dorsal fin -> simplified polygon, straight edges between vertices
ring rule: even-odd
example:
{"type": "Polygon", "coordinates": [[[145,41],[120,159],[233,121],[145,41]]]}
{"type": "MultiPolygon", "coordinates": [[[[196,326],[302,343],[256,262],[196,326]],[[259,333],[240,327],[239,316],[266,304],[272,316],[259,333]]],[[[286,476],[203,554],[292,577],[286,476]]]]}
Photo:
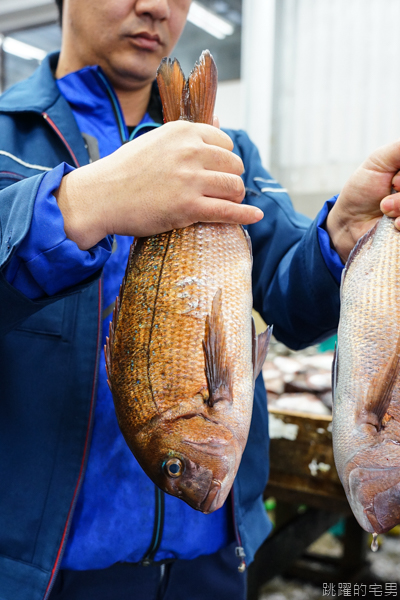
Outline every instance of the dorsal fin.
{"type": "Polygon", "coordinates": [[[212,124],[217,87],[217,69],[213,57],[209,51],[205,50],[186,81],[179,63],[176,59],[163,58],[157,72],[157,80],[162,103],[165,122],[182,119],[194,122],[212,124]]]}
{"type": "Polygon", "coordinates": [[[219,288],[215,295],[212,303],[211,314],[206,316],[205,329],[205,336],[203,342],[203,348],[205,359],[205,372],[207,381],[209,396],[207,401],[208,405],[212,407],[217,402],[221,400],[227,400],[232,403],[231,379],[230,372],[226,361],[227,359],[223,316],[222,311],[222,292],[219,288]]]}
{"type": "Polygon", "coordinates": [[[359,423],[369,423],[375,426],[378,432],[382,428],[384,417],[389,407],[392,397],[393,389],[400,373],[400,337],[399,335],[395,350],[387,365],[376,374],[369,387],[365,400],[360,399],[357,406],[356,421],[359,423]]]}
{"type": "Polygon", "coordinates": [[[112,393],[111,381],[112,375],[112,359],[114,340],[114,336],[118,321],[119,311],[122,301],[128,272],[130,268],[134,255],[137,250],[139,244],[140,238],[135,238],[130,248],[130,251],[124,276],[120,287],[119,294],[116,298],[112,319],[109,324],[109,337],[106,336],[106,343],[104,346],[105,360],[106,362],[107,382],[112,393]]]}

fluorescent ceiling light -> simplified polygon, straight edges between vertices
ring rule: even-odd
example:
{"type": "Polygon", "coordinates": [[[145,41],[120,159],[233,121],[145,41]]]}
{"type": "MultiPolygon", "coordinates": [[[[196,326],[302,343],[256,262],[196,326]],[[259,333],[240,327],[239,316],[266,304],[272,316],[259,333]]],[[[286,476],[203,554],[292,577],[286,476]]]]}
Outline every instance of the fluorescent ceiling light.
{"type": "Polygon", "coordinates": [[[223,39],[227,36],[232,35],[234,31],[234,25],[228,21],[218,16],[209,10],[203,5],[195,0],[192,1],[188,15],[188,21],[210,34],[219,39],[223,39]]]}
{"type": "Polygon", "coordinates": [[[43,60],[47,53],[43,50],[34,46],[25,43],[15,39],[11,37],[3,37],[2,47],[5,52],[19,57],[23,59],[29,60],[34,59],[40,62],[43,60]]]}

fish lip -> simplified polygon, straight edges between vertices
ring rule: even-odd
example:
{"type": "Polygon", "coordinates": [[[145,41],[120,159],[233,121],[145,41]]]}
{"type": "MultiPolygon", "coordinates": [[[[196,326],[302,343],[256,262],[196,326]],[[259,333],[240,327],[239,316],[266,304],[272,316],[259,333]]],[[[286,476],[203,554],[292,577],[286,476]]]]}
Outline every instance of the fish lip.
{"type": "Polygon", "coordinates": [[[201,503],[199,507],[202,512],[206,514],[213,512],[218,508],[218,501],[222,487],[222,485],[220,481],[213,479],[210,488],[206,497],[201,503]]]}
{"type": "Polygon", "coordinates": [[[354,465],[348,472],[345,478],[344,486],[349,503],[356,518],[359,523],[366,531],[378,533],[385,533],[394,527],[399,521],[399,512],[393,510],[393,506],[398,506],[398,500],[394,503],[390,501],[390,496],[393,492],[398,498],[398,493],[400,489],[400,460],[396,464],[388,466],[384,465],[372,465],[368,466],[354,465]],[[387,482],[389,484],[383,488],[374,489],[369,487],[369,484],[378,481],[382,473],[388,476],[394,472],[395,477],[387,482]]]}

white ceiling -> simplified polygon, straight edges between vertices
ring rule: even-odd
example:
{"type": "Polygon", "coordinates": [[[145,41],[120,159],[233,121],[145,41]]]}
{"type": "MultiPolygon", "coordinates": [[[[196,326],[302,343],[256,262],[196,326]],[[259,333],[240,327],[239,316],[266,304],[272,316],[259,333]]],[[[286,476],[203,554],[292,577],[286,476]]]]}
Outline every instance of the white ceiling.
{"type": "Polygon", "coordinates": [[[56,21],[58,15],[56,6],[53,0],[0,0],[0,32],[4,34],[11,31],[42,24],[50,23],[56,21]]]}

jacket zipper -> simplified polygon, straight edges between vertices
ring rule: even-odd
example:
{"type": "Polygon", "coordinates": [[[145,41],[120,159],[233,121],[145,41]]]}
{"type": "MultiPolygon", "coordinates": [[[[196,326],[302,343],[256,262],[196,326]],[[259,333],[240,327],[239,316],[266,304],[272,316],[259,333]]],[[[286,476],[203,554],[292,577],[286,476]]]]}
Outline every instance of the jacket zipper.
{"type": "Polygon", "coordinates": [[[149,566],[153,561],[161,543],[164,524],[165,504],[165,499],[164,492],[155,485],[155,518],[152,539],[150,545],[141,562],[142,566],[149,566]]]}
{"type": "Polygon", "coordinates": [[[102,73],[99,72],[97,73],[101,80],[104,84],[106,88],[108,97],[110,101],[114,114],[116,121],[122,144],[126,143],[128,141],[126,128],[124,119],[122,114],[120,108],[119,102],[116,96],[114,91],[106,78],[102,73]]]}
{"type": "Polygon", "coordinates": [[[240,535],[236,520],[235,512],[234,491],[233,486],[231,491],[232,507],[232,513],[234,529],[236,540],[238,545],[235,549],[235,553],[237,557],[241,560],[240,564],[238,567],[238,571],[242,573],[246,570],[246,566],[245,557],[246,555],[242,544],[240,535]]]}
{"type": "MultiPolygon", "coordinates": [[[[89,442],[93,425],[93,418],[96,386],[97,382],[99,361],[96,359],[95,367],[93,377],[92,391],[90,403],[89,417],[86,434],[84,449],[78,478],[68,513],[66,522],[54,565],[51,574],[43,599],[46,600],[49,596],[59,569],[63,553],[70,528],[72,517],[82,484],[87,462],[89,446],[89,442]]],[[[68,150],[77,169],[80,165],[72,149],[59,129],[46,112],[42,112],[42,116],[60,139],[68,150]]],[[[100,347],[101,324],[102,306],[102,280],[99,278],[98,287],[98,314],[97,337],[96,345],[98,354],[100,347]]]]}

